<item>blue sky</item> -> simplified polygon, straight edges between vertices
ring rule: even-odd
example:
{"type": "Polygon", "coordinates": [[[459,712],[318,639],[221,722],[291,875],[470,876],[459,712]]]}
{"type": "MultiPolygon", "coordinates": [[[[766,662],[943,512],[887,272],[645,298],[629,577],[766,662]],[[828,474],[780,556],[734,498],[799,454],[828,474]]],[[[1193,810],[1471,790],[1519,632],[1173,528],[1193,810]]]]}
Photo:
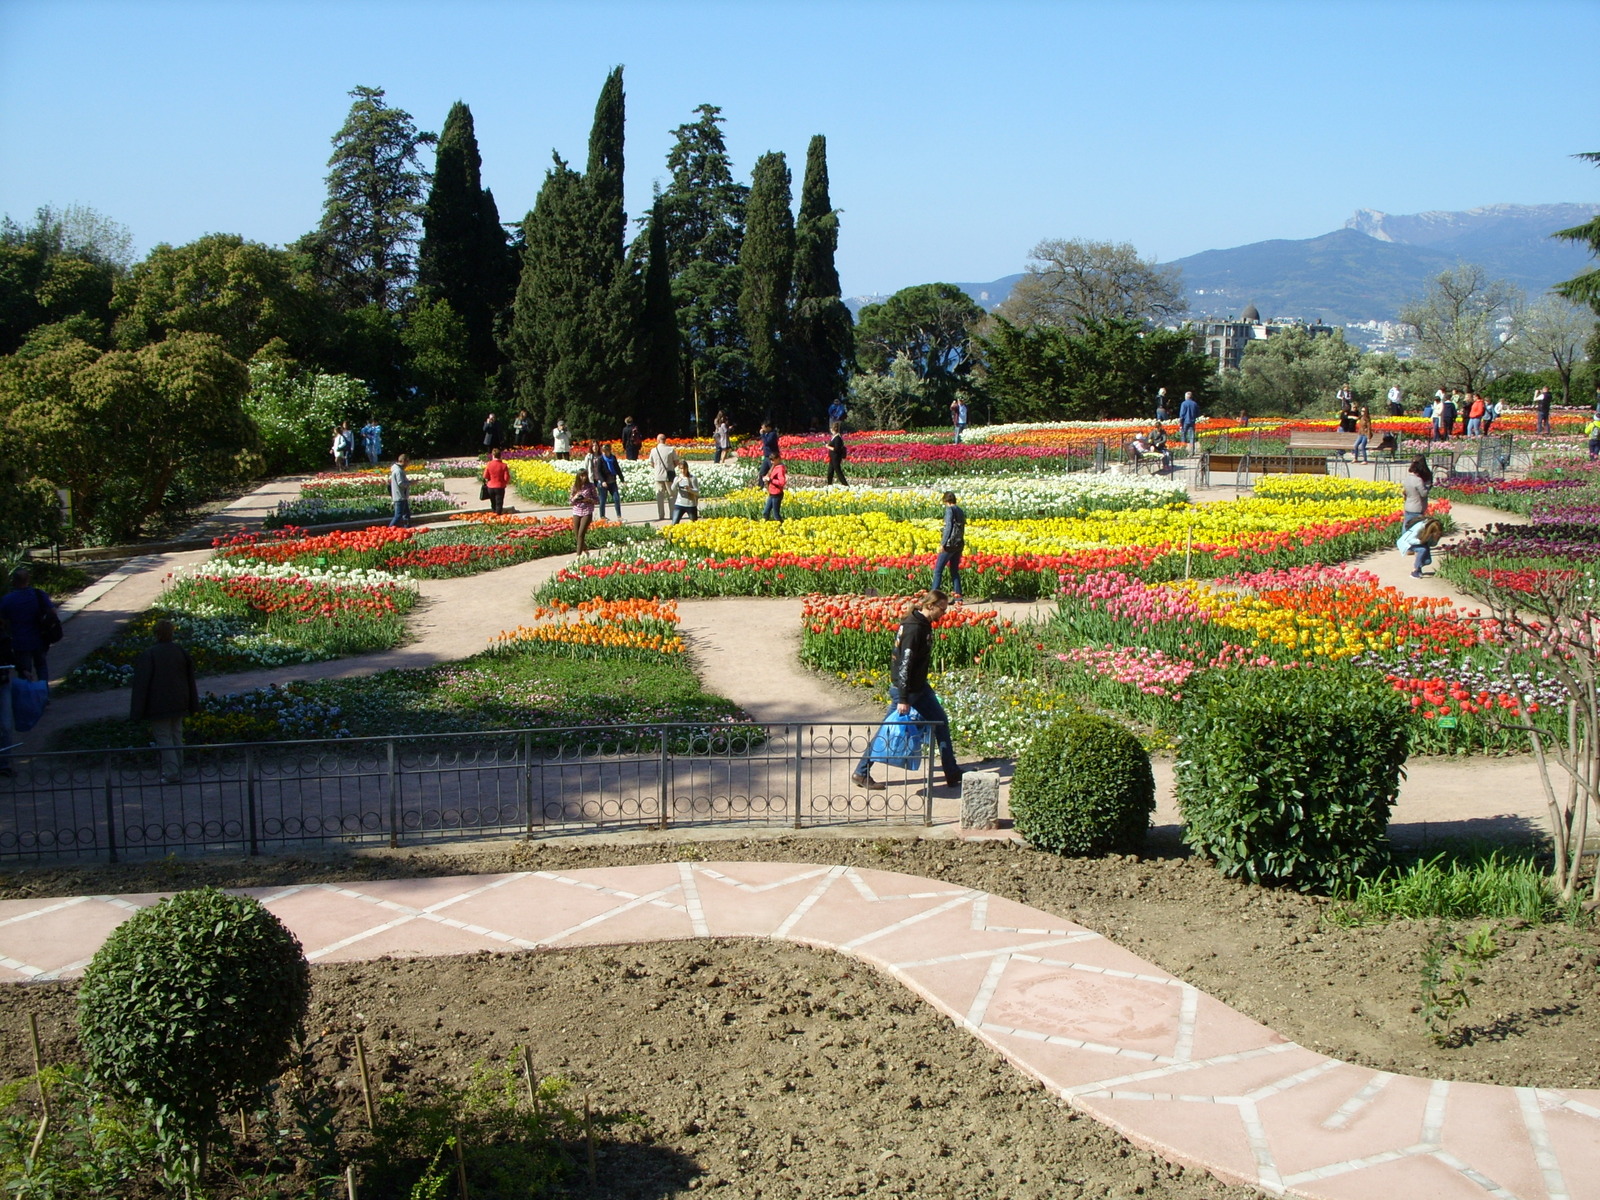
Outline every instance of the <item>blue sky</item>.
{"type": "Polygon", "coordinates": [[[1488,204],[1600,201],[1600,171],[1569,156],[1600,147],[1600,78],[1589,53],[1600,38],[1600,3],[1538,0],[1519,3],[1179,0],[924,2],[565,3],[395,0],[214,0],[210,3],[0,0],[0,211],[26,219],[39,204],[86,203],[131,227],[140,250],[221,230],[280,245],[313,227],[320,213],[329,145],[357,84],[380,86],[425,129],[437,130],[454,99],[472,106],[489,184],[508,220],[531,206],[553,150],[582,163],[595,97],[608,69],[624,64],[628,106],[627,187],[630,213],[646,207],[676,127],[703,101],[721,105],[734,166],[744,177],[760,152],[785,150],[798,179],[810,135],[827,134],[833,202],[843,213],[839,264],[846,294],[882,292],[929,280],[984,281],[1021,269],[1030,247],[1044,236],[1124,240],[1163,260],[1266,238],[1310,238],[1339,226],[1359,206],[1400,213],[1488,204]]]}

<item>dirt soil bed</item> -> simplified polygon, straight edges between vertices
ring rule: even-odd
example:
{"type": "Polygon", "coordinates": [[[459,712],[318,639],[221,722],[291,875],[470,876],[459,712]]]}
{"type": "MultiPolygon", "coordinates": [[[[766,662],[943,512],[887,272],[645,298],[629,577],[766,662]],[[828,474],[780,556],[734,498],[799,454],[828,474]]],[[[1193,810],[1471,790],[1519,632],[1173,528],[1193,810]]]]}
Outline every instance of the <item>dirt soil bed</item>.
{"type": "MultiPolygon", "coordinates": [[[[1514,1086],[1600,1088],[1600,933],[1593,924],[1499,929],[1502,954],[1476,969],[1483,981],[1470,989],[1466,1044],[1445,1050],[1433,1044],[1417,1010],[1423,953],[1436,924],[1409,920],[1348,929],[1327,922],[1328,901],[1223,879],[1213,867],[1174,848],[1142,858],[1065,859],[1006,843],[884,837],[868,840],[779,837],[616,845],[509,842],[450,851],[406,851],[319,858],[175,859],[143,865],[15,871],[0,876],[0,898],[172,890],[203,885],[250,886],[542,869],[564,870],[684,859],[759,860],[841,863],[927,876],[995,893],[1080,922],[1300,1043],[1349,1062],[1384,1070],[1514,1086]]],[[[720,962],[736,963],[755,949],[739,945],[718,955],[720,962]]]]}

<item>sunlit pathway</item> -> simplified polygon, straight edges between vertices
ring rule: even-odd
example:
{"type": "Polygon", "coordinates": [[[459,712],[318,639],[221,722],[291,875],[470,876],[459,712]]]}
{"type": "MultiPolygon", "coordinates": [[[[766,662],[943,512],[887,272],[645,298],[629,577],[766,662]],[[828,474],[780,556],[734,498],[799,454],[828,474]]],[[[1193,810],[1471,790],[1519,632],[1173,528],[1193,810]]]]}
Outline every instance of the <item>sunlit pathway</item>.
{"type": "MultiPolygon", "coordinates": [[[[798,863],[680,863],[628,867],[250,889],[295,932],[314,964],[704,938],[774,938],[842,952],[891,975],[1068,1103],[1167,1158],[1273,1194],[1341,1200],[1387,1200],[1391,1197],[1562,1200],[1600,1196],[1600,1091],[1502,1087],[1416,1078],[1349,1065],[1305,1049],[1073,921],[996,896],[926,878],[855,868],[798,863]]],[[[140,895],[0,901],[0,982],[76,978],[109,931],[156,896],[140,895]]]]}

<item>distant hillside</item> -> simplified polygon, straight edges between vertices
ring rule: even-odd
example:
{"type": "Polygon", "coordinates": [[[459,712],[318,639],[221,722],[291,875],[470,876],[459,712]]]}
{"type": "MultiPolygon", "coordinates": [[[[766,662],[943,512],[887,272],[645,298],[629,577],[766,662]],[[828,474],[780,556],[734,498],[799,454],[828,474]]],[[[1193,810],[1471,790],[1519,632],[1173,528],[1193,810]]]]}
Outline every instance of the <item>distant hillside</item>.
{"type": "Polygon", "coordinates": [[[1585,269],[1590,260],[1586,248],[1550,238],[1552,231],[1580,224],[1600,210],[1600,204],[1569,204],[1532,206],[1501,204],[1463,211],[1397,215],[1361,209],[1340,230],[1311,239],[1266,241],[1226,250],[1214,250],[1179,259],[1193,316],[1237,314],[1253,302],[1264,316],[1319,318],[1333,324],[1395,319],[1401,307],[1423,291],[1432,277],[1464,260],[1482,265],[1493,276],[1507,279],[1534,296],[1585,269]]]}
{"type": "MultiPolygon", "coordinates": [[[[1584,247],[1550,238],[1552,231],[1582,224],[1600,210],[1600,204],[1495,205],[1460,211],[1399,215],[1361,208],[1339,230],[1310,239],[1265,241],[1228,249],[1206,251],[1175,261],[1182,270],[1192,318],[1234,316],[1253,303],[1265,317],[1319,318],[1331,324],[1394,320],[1405,304],[1422,293],[1431,278],[1463,261],[1479,263],[1493,276],[1510,280],[1534,297],[1587,268],[1591,260],[1584,247]]],[[[1006,299],[1021,272],[986,283],[957,284],[990,312],[1006,299]]],[[[847,298],[852,311],[885,296],[847,298]]]]}

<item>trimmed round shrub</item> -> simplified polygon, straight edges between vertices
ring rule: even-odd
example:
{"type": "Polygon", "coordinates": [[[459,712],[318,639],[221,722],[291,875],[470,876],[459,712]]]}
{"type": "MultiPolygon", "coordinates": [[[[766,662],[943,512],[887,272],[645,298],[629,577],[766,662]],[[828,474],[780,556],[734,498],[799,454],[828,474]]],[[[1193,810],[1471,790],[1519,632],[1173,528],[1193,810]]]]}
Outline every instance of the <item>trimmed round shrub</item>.
{"type": "Polygon", "coordinates": [[[310,998],[310,972],[297,938],[258,901],[208,888],[179,894],[139,912],[115,929],[88,965],[79,988],[78,1024],[91,1069],[101,1080],[153,1105],[164,1118],[201,1144],[216,1123],[219,1105],[239,1102],[261,1091],[276,1075],[302,1029],[310,998]]]}
{"type": "Polygon", "coordinates": [[[1010,795],[1010,809],[1016,830],[1035,848],[1064,855],[1089,856],[1115,852],[1138,852],[1143,846],[1155,805],[1155,785],[1149,756],[1132,731],[1108,718],[1079,713],[1058,720],[1038,733],[1016,761],[1010,795]]]}
{"type": "Polygon", "coordinates": [[[1331,892],[1381,865],[1385,855],[1387,823],[1408,756],[1411,716],[1404,697],[1374,673],[1337,668],[1239,669],[1210,672],[1189,684],[1180,720],[1180,753],[1175,772],[1179,805],[1185,822],[1184,840],[1228,875],[1308,891],[1331,892]]]}

